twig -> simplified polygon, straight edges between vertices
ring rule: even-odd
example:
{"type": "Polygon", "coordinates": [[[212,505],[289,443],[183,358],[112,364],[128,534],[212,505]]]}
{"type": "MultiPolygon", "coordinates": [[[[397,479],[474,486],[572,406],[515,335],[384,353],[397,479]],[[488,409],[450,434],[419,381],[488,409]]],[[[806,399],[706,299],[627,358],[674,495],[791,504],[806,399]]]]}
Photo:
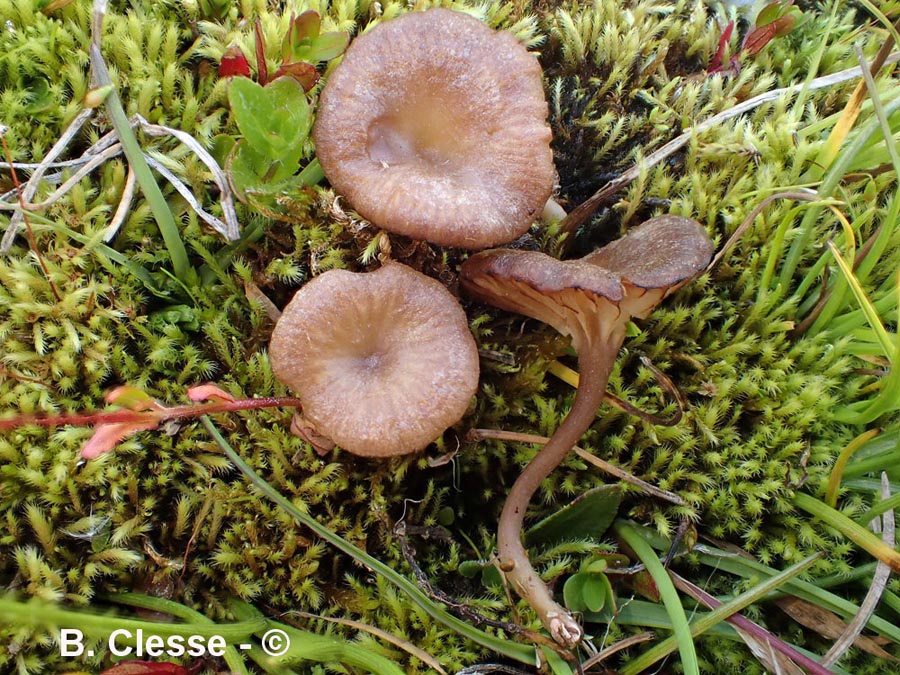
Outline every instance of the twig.
{"type": "MultiPolygon", "coordinates": [[[[30,171],[35,170],[40,168],[49,169],[68,168],[81,165],[88,161],[90,157],[82,156],[75,159],[52,162],[18,162],[0,161],[0,169],[13,169],[30,171]]],[[[49,176],[44,176],[45,180],[49,179],[49,176]]]]}
{"type": "Polygon", "coordinates": [[[229,227],[219,219],[205,211],[189,188],[160,162],[149,155],[145,154],[145,158],[149,166],[155,170],[167,180],[169,181],[176,190],[188,203],[198,216],[208,223],[215,230],[223,234],[229,227]]]}
{"type": "MultiPolygon", "coordinates": [[[[672,380],[655,366],[646,356],[640,356],[641,363],[651,371],[660,387],[673,399],[676,405],[676,410],[667,418],[642,410],[629,402],[607,391],[603,394],[603,402],[623,412],[640,418],[651,424],[661,426],[675,426],[681,421],[685,407],[684,400],[680,392],[672,380]]],[[[579,374],[574,370],[554,359],[547,368],[549,372],[577,389],[580,379],[579,374]]],[[[480,355],[485,356],[479,351],[480,355]]]]}
{"type": "MultiPolygon", "coordinates": [[[[638,177],[642,171],[663,161],[686,145],[694,137],[728,120],[739,116],[765,103],[776,100],[782,96],[802,90],[814,90],[824,88],[859,77],[863,73],[858,66],[814,79],[807,83],[802,83],[760,94],[689,128],[679,135],[602,187],[593,195],[570,212],[559,224],[559,231],[571,233],[581,225],[605,200],[625,187],[638,177]]],[[[896,63],[900,58],[900,53],[894,53],[885,59],[885,63],[896,63]]]]}
{"type": "MultiPolygon", "coordinates": [[[[572,449],[580,457],[603,471],[635,486],[651,495],[678,505],[685,505],[684,500],[676,494],[663,490],[648,483],[576,446],[572,449]]],[[[501,430],[483,429],[470,429],[466,436],[467,441],[474,441],[490,439],[537,444],[546,444],[549,439],[543,436],[501,430]]]]}
{"type": "MultiPolygon", "coordinates": [[[[61,301],[61,297],[51,276],[49,270],[37,245],[31,225],[26,215],[22,211],[22,218],[26,226],[27,235],[30,248],[36,257],[44,275],[57,302],[61,301]]],[[[17,176],[16,171],[13,169],[11,173],[13,183],[20,204],[24,203],[23,194],[17,176]]],[[[7,159],[11,161],[11,153],[4,137],[6,127],[0,127],[0,143],[7,159]]]]}
{"type": "Polygon", "coordinates": [[[103,237],[103,241],[108,243],[114,238],[127,217],[134,196],[136,183],[134,170],[129,166],[121,199],[114,215],[107,227],[103,237]]]}
{"type": "MultiPolygon", "coordinates": [[[[889,579],[891,571],[891,567],[879,560],[877,564],[869,589],[856,615],[822,659],[822,664],[829,667],[835,664],[852,645],[860,634],[877,607],[889,579]]],[[[883,528],[882,537],[885,544],[891,548],[895,547],[895,522],[893,510],[889,510],[882,515],[883,528]]],[[[882,471],[881,478],[881,495],[884,500],[891,498],[890,484],[887,474],[882,471]]],[[[872,528],[877,534],[879,522],[877,518],[872,521],[872,528]]]]}
{"type": "Polygon", "coordinates": [[[743,236],[766,206],[776,200],[785,199],[810,202],[823,201],[814,190],[795,190],[777,193],[769,196],[764,199],[750,212],[707,266],[706,270],[712,270],[728,255],[733,247],[743,236]]]}
{"type": "Polygon", "coordinates": [[[169,407],[159,407],[152,410],[138,410],[124,409],[106,412],[102,411],[67,414],[32,415],[20,415],[10,418],[0,419],[0,431],[31,425],[50,427],[69,425],[79,426],[126,423],[140,423],[152,418],[160,421],[198,417],[210,414],[274,407],[301,407],[300,399],[289,397],[262,397],[258,398],[192,404],[169,407]]]}
{"type": "Polygon", "coordinates": [[[17,214],[23,211],[43,212],[70,191],[74,186],[95,169],[122,151],[121,145],[116,144],[107,148],[98,154],[94,155],[50,195],[42,202],[35,203],[22,201],[17,205],[12,205],[0,203],[0,210],[15,210],[17,214]]]}
{"type": "Polygon", "coordinates": [[[491,673],[499,673],[502,675],[533,675],[533,670],[525,670],[512,666],[504,664],[489,664],[477,664],[463,668],[455,673],[455,675],[487,675],[491,673]]]}

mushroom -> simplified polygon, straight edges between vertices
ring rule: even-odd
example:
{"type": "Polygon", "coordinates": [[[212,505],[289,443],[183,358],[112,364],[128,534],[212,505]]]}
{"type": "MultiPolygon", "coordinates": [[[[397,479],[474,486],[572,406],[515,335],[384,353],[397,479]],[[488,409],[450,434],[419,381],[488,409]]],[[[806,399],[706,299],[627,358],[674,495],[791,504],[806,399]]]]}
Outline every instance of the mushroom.
{"type": "Polygon", "coordinates": [[[462,285],[474,299],[544,321],[571,338],[579,360],[580,382],[570,411],[545,447],[535,456],[512,486],[499,521],[498,542],[500,566],[513,587],[534,609],[557,644],[570,648],[579,643],[584,633],[575,618],[556,602],[529,562],[520,537],[526,509],[538,486],[559,464],[593,422],[631,317],[645,318],[660,301],[705,268],[713,253],[712,243],[698,222],[674,216],[663,216],[649,220],[620,239],[579,260],[560,261],[539,252],[498,249],[475,254],[461,266],[462,285]]]}
{"type": "Polygon", "coordinates": [[[523,234],[540,214],[554,187],[555,171],[550,144],[551,137],[539,63],[512,34],[494,31],[468,14],[439,8],[406,14],[386,22],[355,39],[322,90],[313,131],[317,155],[326,177],[362,216],[385,230],[445,246],[479,249],[508,242],[523,234]]]}
{"type": "Polygon", "coordinates": [[[302,426],[308,441],[330,441],[354,454],[373,457],[401,455],[421,450],[464,415],[477,388],[479,371],[477,349],[458,301],[442,284],[403,265],[391,262],[374,272],[361,274],[342,270],[327,271],[304,285],[287,305],[274,330],[270,344],[270,358],[275,376],[295,392],[302,403],[302,426]]]}

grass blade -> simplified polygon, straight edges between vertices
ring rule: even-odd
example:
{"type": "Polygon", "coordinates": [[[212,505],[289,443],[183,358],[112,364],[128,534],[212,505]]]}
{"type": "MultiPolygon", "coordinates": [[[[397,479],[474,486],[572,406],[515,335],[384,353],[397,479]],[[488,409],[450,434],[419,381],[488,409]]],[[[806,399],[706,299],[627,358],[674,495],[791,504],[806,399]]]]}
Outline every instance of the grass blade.
{"type": "Polygon", "coordinates": [[[102,10],[98,10],[97,5],[102,3],[95,3],[95,29],[94,40],[90,48],[91,71],[96,85],[112,87],[105,100],[106,111],[120,141],[124,152],[137,181],[147,200],[172,260],[173,270],[177,279],[183,283],[189,282],[193,273],[185,247],[175,220],[143,154],[142,150],[134,134],[122,104],[114,87],[107,67],[99,47],[100,27],[102,20],[102,10]]]}
{"type": "Polygon", "coordinates": [[[621,671],[622,675],[636,675],[651,665],[677,647],[681,655],[682,667],[686,675],[699,675],[699,665],[689,624],[679,596],[666,570],[651,547],[631,525],[624,521],[617,521],[613,526],[614,531],[629,546],[644,565],[656,584],[665,607],[673,624],[674,634],[673,638],[664,641],[638,658],[628,663],[621,671]],[[672,647],[664,651],[659,650],[662,644],[672,647]]]}
{"type": "Polygon", "coordinates": [[[818,518],[845,536],[879,560],[890,566],[895,573],[900,573],[900,553],[892,547],[887,545],[869,530],[817,499],[807,494],[799,492],[794,496],[794,503],[797,507],[818,518]]]}

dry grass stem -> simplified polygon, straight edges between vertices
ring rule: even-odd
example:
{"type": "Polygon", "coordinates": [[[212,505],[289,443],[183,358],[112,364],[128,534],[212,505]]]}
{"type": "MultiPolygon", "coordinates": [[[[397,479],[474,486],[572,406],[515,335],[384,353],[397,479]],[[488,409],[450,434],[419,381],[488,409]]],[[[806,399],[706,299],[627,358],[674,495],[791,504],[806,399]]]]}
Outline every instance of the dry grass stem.
{"type": "MultiPolygon", "coordinates": [[[[677,495],[654,486],[576,446],[572,449],[580,457],[594,466],[611,475],[637,487],[649,494],[677,505],[683,505],[684,501],[677,495]]],[[[471,429],[465,438],[470,441],[491,439],[544,445],[549,441],[548,437],[524,433],[487,429],[471,429]]]]}
{"type": "MultiPolygon", "coordinates": [[[[860,607],[859,611],[822,659],[822,665],[829,667],[835,664],[853,644],[877,608],[890,576],[891,570],[890,566],[880,560],[876,566],[869,589],[860,607]]],[[[881,529],[883,542],[893,549],[895,545],[895,522],[893,509],[883,514],[881,524],[877,518],[872,521],[871,526],[876,533],[881,529]]],[[[881,478],[881,499],[887,499],[891,497],[889,480],[886,473],[882,471],[881,478]]]]}

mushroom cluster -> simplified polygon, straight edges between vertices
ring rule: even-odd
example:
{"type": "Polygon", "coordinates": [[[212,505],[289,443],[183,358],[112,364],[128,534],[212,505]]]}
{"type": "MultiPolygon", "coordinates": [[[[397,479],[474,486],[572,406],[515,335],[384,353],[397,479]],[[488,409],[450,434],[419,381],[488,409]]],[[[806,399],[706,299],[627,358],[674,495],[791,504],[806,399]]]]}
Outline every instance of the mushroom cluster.
{"type": "Polygon", "coordinates": [[[503,249],[488,250],[471,256],[461,267],[462,285],[472,297],[500,308],[541,320],[570,338],[578,356],[580,382],[571,410],[550,440],[524,470],[511,489],[501,515],[498,532],[499,564],[513,588],[533,607],[557,644],[572,648],[582,639],[583,631],[573,616],[556,602],[531,565],[520,537],[527,506],[542,481],[555,469],[590,426],[605,393],[609,377],[631,318],[645,318],[660,301],[704,269],[712,257],[713,244],[698,222],[675,216],[662,216],[647,221],[620,239],[579,260],[560,261],[540,252],[503,249]]]}
{"type": "MultiPolygon", "coordinates": [[[[364,217],[386,230],[445,246],[480,249],[511,241],[525,232],[547,204],[555,179],[540,66],[511,35],[494,32],[472,17],[440,8],[407,14],[380,25],[354,40],[322,92],[313,133],[320,163],[332,186],[364,217]]],[[[440,283],[391,261],[372,274],[329,271],[306,284],[290,302],[274,331],[270,350],[274,374],[298,393],[304,407],[296,426],[314,445],[338,445],[359,455],[384,456],[419,451],[462,417],[478,385],[478,354],[460,305],[440,283]]],[[[579,624],[554,598],[531,566],[520,537],[525,513],[534,492],[593,422],[630,319],[646,317],[663,298],[704,269],[712,255],[712,243],[697,221],[664,215],[644,223],[619,240],[579,260],[560,261],[538,252],[495,248],[472,255],[461,267],[462,285],[472,298],[544,321],[571,338],[579,357],[580,385],[567,418],[513,485],[501,516],[498,539],[501,567],[517,592],[532,605],[557,644],[573,648],[583,637],[579,624]]]]}

